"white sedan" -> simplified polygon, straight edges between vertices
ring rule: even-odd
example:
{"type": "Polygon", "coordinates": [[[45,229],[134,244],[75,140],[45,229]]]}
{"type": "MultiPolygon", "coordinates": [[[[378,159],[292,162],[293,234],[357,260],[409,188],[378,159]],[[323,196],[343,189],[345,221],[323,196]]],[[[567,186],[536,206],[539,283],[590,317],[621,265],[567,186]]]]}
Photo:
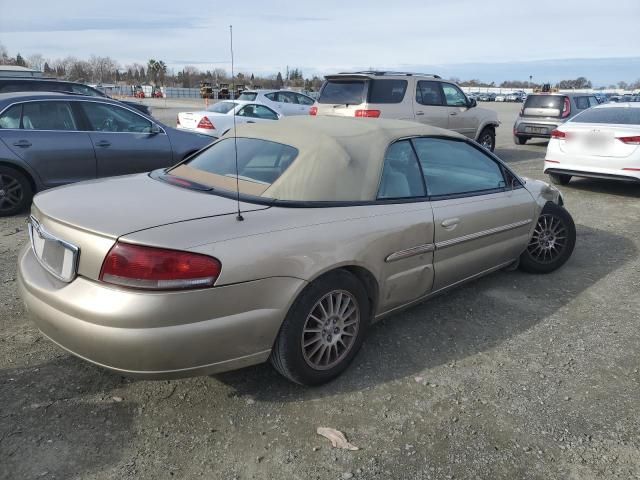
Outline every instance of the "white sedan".
{"type": "Polygon", "coordinates": [[[256,102],[266,105],[282,114],[286,116],[304,115],[308,115],[310,107],[314,105],[315,101],[313,98],[296,92],[284,90],[275,90],[257,89],[255,90],[245,90],[237,99],[242,100],[256,102]]]}
{"type": "Polygon", "coordinates": [[[236,124],[258,123],[279,120],[283,115],[275,111],[271,108],[265,105],[250,101],[235,100],[233,101],[224,101],[216,103],[210,106],[206,110],[187,112],[179,112],[177,120],[177,128],[196,132],[216,137],[220,137],[233,128],[234,122],[234,113],[236,124]]]}
{"type": "Polygon", "coordinates": [[[548,174],[553,183],[567,185],[573,176],[580,177],[618,180],[640,182],[640,103],[609,103],[593,107],[575,116],[552,132],[545,159],[544,172],[548,174]]]}

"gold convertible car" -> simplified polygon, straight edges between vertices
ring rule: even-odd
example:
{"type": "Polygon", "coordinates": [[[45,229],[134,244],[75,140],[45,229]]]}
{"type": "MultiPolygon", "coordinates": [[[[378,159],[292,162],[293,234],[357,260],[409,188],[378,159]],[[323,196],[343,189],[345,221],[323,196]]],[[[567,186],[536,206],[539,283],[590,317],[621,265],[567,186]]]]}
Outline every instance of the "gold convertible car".
{"type": "Polygon", "coordinates": [[[541,274],[555,270],[570,258],[575,242],[575,227],[558,190],[541,181],[520,178],[497,157],[474,142],[452,132],[398,120],[298,117],[267,124],[239,126],[235,137],[224,137],[176,166],[150,173],[84,182],[43,192],[34,198],[29,225],[31,242],[19,254],[19,287],[27,307],[41,331],[59,346],[86,360],[124,374],[160,378],[216,373],[268,361],[288,379],[305,385],[321,384],[339,375],[355,357],[372,322],[462,283],[507,266],[541,274]]]}

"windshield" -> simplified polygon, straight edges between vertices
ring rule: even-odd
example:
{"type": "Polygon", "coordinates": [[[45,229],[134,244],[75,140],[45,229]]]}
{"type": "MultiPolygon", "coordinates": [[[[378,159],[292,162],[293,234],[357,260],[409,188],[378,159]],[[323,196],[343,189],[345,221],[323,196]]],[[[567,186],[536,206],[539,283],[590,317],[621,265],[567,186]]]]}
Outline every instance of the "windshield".
{"type": "Polygon", "coordinates": [[[334,104],[357,105],[361,104],[364,99],[365,86],[366,84],[365,80],[327,80],[324,85],[318,99],[318,103],[325,104],[334,104]]]}
{"type": "Polygon", "coordinates": [[[620,125],[640,125],[640,108],[624,107],[609,107],[605,108],[594,108],[585,111],[575,117],[571,120],[572,122],[583,123],[615,124],[620,125]]]}
{"type": "Polygon", "coordinates": [[[228,138],[216,142],[210,147],[188,161],[170,170],[168,174],[188,179],[215,189],[236,190],[236,151],[235,146],[237,142],[237,159],[238,185],[241,192],[253,195],[261,195],[270,185],[276,181],[293,162],[298,154],[298,150],[291,146],[265,140],[249,138],[228,138]]]}
{"type": "Polygon", "coordinates": [[[253,92],[243,92],[238,98],[238,100],[251,101],[255,101],[256,97],[257,97],[257,93],[253,92]]]}
{"type": "Polygon", "coordinates": [[[212,112],[225,114],[232,110],[237,104],[234,102],[219,102],[208,107],[206,110],[212,112]]]}

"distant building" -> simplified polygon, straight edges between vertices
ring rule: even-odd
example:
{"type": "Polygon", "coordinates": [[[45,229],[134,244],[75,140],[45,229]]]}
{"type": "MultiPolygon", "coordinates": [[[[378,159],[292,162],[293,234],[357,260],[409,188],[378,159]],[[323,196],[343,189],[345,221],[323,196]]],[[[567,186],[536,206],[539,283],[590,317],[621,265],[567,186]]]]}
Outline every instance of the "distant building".
{"type": "Polygon", "coordinates": [[[36,70],[20,66],[6,65],[0,65],[0,77],[43,77],[43,72],[36,70]]]}

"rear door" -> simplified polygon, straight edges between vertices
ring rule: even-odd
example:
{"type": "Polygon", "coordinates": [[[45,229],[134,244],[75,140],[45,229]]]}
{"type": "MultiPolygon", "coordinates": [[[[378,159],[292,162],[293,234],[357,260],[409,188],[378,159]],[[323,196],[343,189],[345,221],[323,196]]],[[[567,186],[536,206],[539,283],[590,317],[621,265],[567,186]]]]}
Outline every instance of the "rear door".
{"type": "Polygon", "coordinates": [[[94,147],[97,161],[97,177],[104,177],[149,171],[170,166],[173,162],[171,145],[167,135],[161,127],[159,133],[153,133],[152,129],[155,125],[150,120],[126,108],[112,104],[92,101],[77,101],[76,105],[85,116],[90,129],[90,137],[94,147]]]}
{"type": "Polygon", "coordinates": [[[517,258],[527,245],[534,212],[534,203],[531,196],[516,179],[506,172],[501,165],[481,148],[460,140],[424,137],[413,140],[424,176],[434,215],[435,245],[434,263],[435,277],[433,290],[439,290],[467,279],[517,258]],[[516,183],[511,189],[512,180],[516,183]]]}
{"type": "Polygon", "coordinates": [[[415,104],[414,107],[415,120],[424,124],[441,128],[448,128],[449,118],[449,112],[447,107],[444,102],[442,91],[438,81],[433,81],[419,80],[416,84],[415,104]]]}
{"type": "Polygon", "coordinates": [[[2,130],[1,138],[12,151],[26,162],[36,171],[44,185],[52,187],[82,180],[96,178],[96,160],[92,143],[88,133],[80,130],[81,123],[74,113],[69,102],[55,100],[40,100],[16,104],[5,111],[0,119],[2,130]]]}
{"type": "Polygon", "coordinates": [[[260,123],[278,120],[278,114],[270,108],[263,105],[255,104],[247,104],[237,112],[236,120],[239,120],[243,123],[260,123]]]}

